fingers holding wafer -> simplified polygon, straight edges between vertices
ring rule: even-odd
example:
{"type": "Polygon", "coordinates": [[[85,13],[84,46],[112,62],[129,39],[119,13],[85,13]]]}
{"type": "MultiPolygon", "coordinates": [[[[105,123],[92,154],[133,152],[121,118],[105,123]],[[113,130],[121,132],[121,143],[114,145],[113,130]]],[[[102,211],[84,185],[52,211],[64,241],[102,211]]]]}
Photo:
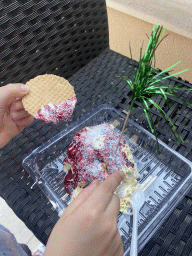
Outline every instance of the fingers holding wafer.
{"type": "Polygon", "coordinates": [[[27,112],[24,108],[22,101],[22,98],[16,98],[12,104],[11,108],[10,109],[10,116],[11,118],[18,127],[20,132],[27,126],[31,124],[34,120],[34,117],[27,112]]]}
{"type": "Polygon", "coordinates": [[[15,121],[31,116],[24,108],[22,101],[22,99],[21,98],[17,98],[13,103],[10,110],[10,115],[13,121],[15,121]]]}
{"type": "Polygon", "coordinates": [[[21,126],[22,127],[23,125],[24,128],[32,124],[34,120],[34,117],[30,115],[31,116],[26,116],[26,117],[13,121],[15,122],[17,126],[21,126]]]}
{"type": "Polygon", "coordinates": [[[12,105],[12,110],[19,111],[24,109],[23,103],[22,102],[22,98],[19,98],[15,99],[15,100],[12,105]]]}
{"type": "Polygon", "coordinates": [[[11,117],[13,121],[16,121],[30,116],[27,111],[26,111],[23,109],[19,111],[12,111],[10,114],[11,117]]]}

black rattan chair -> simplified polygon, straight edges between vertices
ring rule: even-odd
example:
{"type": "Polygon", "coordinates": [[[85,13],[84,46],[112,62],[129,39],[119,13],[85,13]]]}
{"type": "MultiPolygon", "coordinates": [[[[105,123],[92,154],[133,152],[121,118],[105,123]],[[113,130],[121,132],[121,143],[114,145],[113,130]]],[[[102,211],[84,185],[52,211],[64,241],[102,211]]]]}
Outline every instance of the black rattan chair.
{"type": "MultiPolygon", "coordinates": [[[[122,111],[128,109],[131,97],[125,83],[116,78],[117,75],[126,75],[132,78],[130,59],[112,51],[109,48],[108,24],[105,0],[68,0],[64,1],[54,0],[39,0],[35,1],[29,0],[5,0],[0,2],[0,71],[1,85],[18,82],[24,83],[35,76],[46,73],[62,76],[68,79],[75,88],[78,101],[71,122],[88,112],[96,106],[105,103],[110,104],[122,111]]],[[[48,238],[53,227],[59,218],[57,213],[47,199],[22,166],[22,160],[37,147],[65,128],[68,124],[61,122],[57,125],[47,124],[42,121],[35,120],[33,124],[27,128],[0,151],[0,194],[15,213],[26,225],[42,243],[46,244],[48,238]]],[[[192,193],[189,192],[178,207],[174,209],[168,220],[144,248],[140,255],[189,255],[191,249],[192,229],[192,222],[188,223],[187,229],[179,229],[185,222],[185,217],[192,214],[192,193]],[[175,248],[180,242],[183,247],[175,248]],[[180,240],[175,242],[178,237],[178,231],[180,240]]],[[[153,120],[157,123],[158,135],[160,139],[189,159],[192,159],[191,146],[191,129],[192,125],[191,108],[181,102],[172,99],[170,111],[168,113],[187,142],[179,147],[174,139],[170,140],[171,135],[158,113],[153,109],[153,120]]],[[[136,102],[131,118],[148,130],[147,123],[140,104],[136,102]]],[[[173,78],[167,82],[181,86],[191,86],[188,82],[173,78]]],[[[166,103],[159,98],[158,103],[163,107],[166,103]]],[[[137,68],[137,62],[133,63],[137,68]]],[[[123,244],[127,242],[126,237],[123,244]]]]}

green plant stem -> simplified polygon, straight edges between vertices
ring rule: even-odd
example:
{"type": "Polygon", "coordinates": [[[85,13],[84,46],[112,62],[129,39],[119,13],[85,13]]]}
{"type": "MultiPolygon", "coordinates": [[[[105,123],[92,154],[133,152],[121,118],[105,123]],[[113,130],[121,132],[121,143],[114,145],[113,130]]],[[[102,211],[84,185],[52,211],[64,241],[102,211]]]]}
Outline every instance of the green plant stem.
{"type": "Polygon", "coordinates": [[[116,148],[115,152],[116,154],[120,143],[120,141],[121,139],[124,131],[125,129],[126,124],[128,120],[130,113],[130,108],[129,110],[126,117],[123,127],[123,129],[122,129],[120,137],[116,148]]]}
{"type": "Polygon", "coordinates": [[[116,154],[120,143],[120,141],[123,135],[127,122],[131,111],[133,107],[133,105],[135,101],[135,99],[133,99],[131,103],[131,105],[128,112],[124,123],[123,128],[121,132],[121,134],[116,148],[115,152],[116,154]]]}

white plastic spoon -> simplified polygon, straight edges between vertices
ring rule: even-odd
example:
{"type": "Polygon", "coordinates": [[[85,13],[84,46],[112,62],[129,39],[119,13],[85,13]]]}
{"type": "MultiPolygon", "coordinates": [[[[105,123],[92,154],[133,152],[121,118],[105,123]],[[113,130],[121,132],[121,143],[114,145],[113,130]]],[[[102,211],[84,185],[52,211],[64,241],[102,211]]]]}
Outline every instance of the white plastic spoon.
{"type": "Polygon", "coordinates": [[[138,217],[139,211],[144,203],[145,201],[145,196],[143,190],[138,190],[140,191],[135,192],[132,199],[131,203],[133,211],[133,225],[132,234],[131,247],[130,256],[137,256],[138,246],[138,217]]]}

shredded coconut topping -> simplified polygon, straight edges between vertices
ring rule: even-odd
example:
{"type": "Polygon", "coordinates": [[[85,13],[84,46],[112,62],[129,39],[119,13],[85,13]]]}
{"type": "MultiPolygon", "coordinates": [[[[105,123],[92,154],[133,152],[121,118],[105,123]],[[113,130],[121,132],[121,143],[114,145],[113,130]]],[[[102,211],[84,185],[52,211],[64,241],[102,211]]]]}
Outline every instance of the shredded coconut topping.
{"type": "Polygon", "coordinates": [[[54,103],[50,103],[46,106],[43,106],[34,116],[35,118],[43,120],[46,122],[52,122],[56,124],[57,124],[62,120],[68,122],[73,113],[77,100],[76,96],[72,98],[67,100],[58,105],[57,105],[54,103]]]}
{"type": "Polygon", "coordinates": [[[121,198],[121,211],[126,212],[128,207],[130,207],[130,200],[125,198],[129,198],[136,189],[137,179],[139,175],[136,169],[136,165],[134,164],[132,155],[124,137],[121,140],[116,154],[115,151],[119,138],[120,134],[115,131],[108,123],[85,128],[74,135],[73,140],[67,152],[67,156],[64,160],[64,169],[67,173],[65,177],[64,184],[66,190],[73,198],[86,186],[90,184],[93,180],[97,179],[101,182],[111,174],[118,170],[122,170],[125,174],[125,178],[118,187],[115,193],[121,198]]]}

